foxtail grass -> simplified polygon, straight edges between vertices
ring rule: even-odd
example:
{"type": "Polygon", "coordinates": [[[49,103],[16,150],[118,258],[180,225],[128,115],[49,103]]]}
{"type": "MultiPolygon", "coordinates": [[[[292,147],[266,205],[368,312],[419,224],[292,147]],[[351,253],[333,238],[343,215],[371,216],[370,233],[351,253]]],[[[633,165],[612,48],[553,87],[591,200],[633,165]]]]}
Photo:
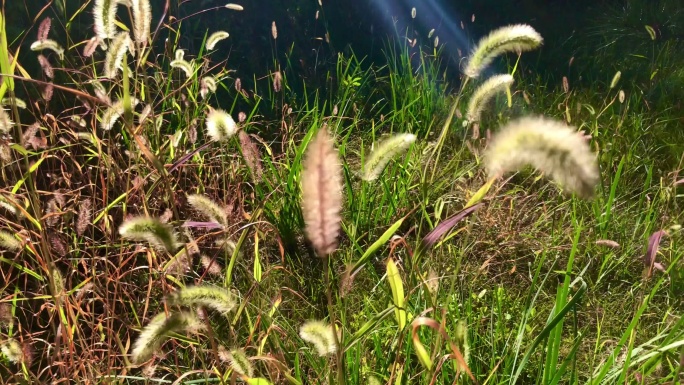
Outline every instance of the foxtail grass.
{"type": "Polygon", "coordinates": [[[218,31],[213,33],[207,38],[205,46],[209,51],[214,50],[216,44],[222,40],[226,39],[229,37],[229,33],[224,31],[218,31]]]}
{"type": "Polygon", "coordinates": [[[220,224],[225,228],[228,224],[227,214],[225,209],[212,200],[202,195],[194,194],[188,196],[188,203],[197,211],[211,220],[220,224]]]}
{"type": "Polygon", "coordinates": [[[393,158],[399,154],[406,151],[416,139],[416,136],[412,134],[396,134],[375,145],[373,150],[366,160],[362,172],[362,179],[368,181],[376,180],[381,174],[384,169],[391,160],[393,158]]]}
{"type": "Polygon", "coordinates": [[[131,356],[133,363],[138,364],[142,363],[150,359],[153,354],[157,352],[168,337],[170,333],[186,330],[201,329],[201,322],[198,318],[195,313],[187,312],[172,313],[168,318],[164,313],[157,314],[143,329],[140,335],[134,344],[131,356]]]}
{"type": "Polygon", "coordinates": [[[247,356],[243,349],[233,349],[229,351],[222,347],[219,348],[219,353],[222,359],[222,360],[226,361],[233,371],[243,376],[250,378],[254,376],[254,369],[247,356]]]}
{"type": "Polygon", "coordinates": [[[124,32],[122,31],[117,34],[113,40],[107,52],[104,65],[104,73],[107,78],[116,78],[118,71],[122,69],[124,55],[129,51],[133,52],[131,49],[132,41],[128,32],[124,32]]]}
{"type": "Polygon", "coordinates": [[[225,141],[235,135],[238,130],[237,125],[230,114],[220,109],[213,109],[207,114],[205,123],[206,125],[207,133],[212,140],[216,142],[225,141]]]}
{"type": "Polygon", "coordinates": [[[315,320],[311,320],[303,324],[300,328],[300,337],[305,341],[313,345],[318,355],[322,357],[333,354],[337,351],[336,339],[335,332],[332,326],[323,321],[315,320]]]}
{"type": "Polygon", "coordinates": [[[14,235],[8,232],[0,230],[0,248],[11,251],[17,251],[21,250],[21,242],[14,237],[14,235]]]}
{"type": "Polygon", "coordinates": [[[336,250],[337,244],[337,239],[340,228],[342,201],[342,187],[341,164],[332,139],[324,126],[318,133],[308,146],[306,157],[303,164],[302,177],[302,209],[306,227],[305,230],[308,238],[319,256],[324,257],[336,250]]]}
{"type": "Polygon", "coordinates": [[[537,48],[543,43],[543,39],[538,32],[528,25],[518,24],[499,28],[480,40],[478,44],[469,57],[464,71],[465,75],[471,78],[478,77],[487,66],[498,56],[507,52],[520,52],[529,51],[537,48]]]}
{"type": "Polygon", "coordinates": [[[172,252],[177,249],[178,245],[177,237],[171,226],[160,221],[159,219],[145,216],[140,216],[125,221],[119,228],[119,233],[123,238],[136,241],[145,241],[157,248],[164,250],[168,252],[172,252]]]}
{"type": "Polygon", "coordinates": [[[93,9],[94,19],[94,29],[96,34],[99,39],[104,40],[112,38],[116,35],[116,27],[115,20],[117,11],[118,1],[116,0],[95,0],[94,11],[93,9]]]}
{"type": "Polygon", "coordinates": [[[43,40],[39,40],[32,43],[30,47],[31,51],[36,51],[49,50],[57,54],[61,61],[64,59],[64,48],[57,42],[51,39],[45,39],[43,40]]]}
{"type": "Polygon", "coordinates": [[[599,181],[599,176],[596,156],[591,150],[588,143],[576,129],[567,126],[561,122],[542,117],[526,117],[508,123],[500,132],[495,135],[486,153],[484,162],[490,176],[500,176],[508,172],[517,171],[529,164],[545,174],[558,183],[566,190],[586,199],[593,196],[595,188],[599,181]]]}
{"type": "Polygon", "coordinates": [[[242,11],[244,10],[243,6],[233,3],[229,3],[225,5],[225,8],[238,11],[242,11]]]}
{"type": "Polygon", "coordinates": [[[189,286],[178,290],[170,295],[167,300],[170,304],[190,307],[203,306],[214,310],[225,315],[234,309],[237,304],[234,295],[227,289],[215,286],[205,285],[189,286]]]}
{"type": "Polygon", "coordinates": [[[135,41],[140,45],[145,46],[150,38],[152,16],[150,0],[131,0],[134,26],[133,31],[135,41]]]}
{"type": "Polygon", "coordinates": [[[508,74],[496,75],[491,77],[478,87],[470,98],[467,110],[465,124],[478,122],[482,112],[485,108],[487,104],[497,93],[502,92],[510,88],[514,81],[514,78],[508,74]]]}

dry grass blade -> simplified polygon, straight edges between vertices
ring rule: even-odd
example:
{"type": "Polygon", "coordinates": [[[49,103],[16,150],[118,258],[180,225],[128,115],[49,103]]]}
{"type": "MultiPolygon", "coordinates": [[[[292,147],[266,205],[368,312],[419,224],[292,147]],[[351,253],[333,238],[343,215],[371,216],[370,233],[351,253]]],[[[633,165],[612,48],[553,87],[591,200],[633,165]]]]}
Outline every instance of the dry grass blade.
{"type": "Polygon", "coordinates": [[[333,252],[337,246],[337,238],[340,228],[340,213],[342,206],[342,184],[341,165],[332,139],[323,127],[309,145],[303,167],[302,176],[302,207],[306,228],[306,234],[319,256],[323,257],[333,252]]]}

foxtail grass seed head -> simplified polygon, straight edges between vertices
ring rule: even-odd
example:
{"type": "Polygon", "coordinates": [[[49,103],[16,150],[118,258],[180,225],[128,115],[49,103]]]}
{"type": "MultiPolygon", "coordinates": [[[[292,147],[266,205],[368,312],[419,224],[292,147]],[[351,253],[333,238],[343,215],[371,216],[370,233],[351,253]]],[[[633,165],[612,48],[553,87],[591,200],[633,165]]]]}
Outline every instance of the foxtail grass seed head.
{"type": "Polygon", "coordinates": [[[0,248],[10,251],[15,252],[21,250],[22,246],[20,241],[15,238],[11,233],[4,231],[0,230],[0,248]]]}
{"type": "Polygon", "coordinates": [[[528,25],[519,24],[500,28],[492,32],[487,36],[482,38],[468,59],[464,72],[466,76],[473,78],[478,77],[485,68],[498,56],[507,52],[520,52],[529,51],[537,48],[543,43],[543,39],[538,32],[528,25]]]}
{"type": "Polygon", "coordinates": [[[91,83],[92,87],[96,97],[105,104],[109,105],[112,104],[111,100],[108,94],[107,90],[102,83],[96,80],[92,82],[91,83]]]}
{"type": "Polygon", "coordinates": [[[201,322],[195,314],[190,312],[180,312],[171,314],[168,318],[163,312],[155,316],[142,330],[140,335],[133,346],[131,357],[134,363],[139,364],[146,361],[151,358],[154,353],[158,351],[161,346],[166,340],[171,332],[180,332],[186,330],[192,331],[193,330],[201,329],[201,322]]]}
{"type": "Polygon", "coordinates": [[[116,77],[119,70],[123,69],[123,59],[127,52],[128,51],[133,52],[131,48],[132,46],[132,41],[128,32],[123,31],[117,34],[113,40],[105,58],[104,71],[105,76],[112,79],[116,77]]]}
{"type": "MultiPolygon", "coordinates": [[[[123,98],[118,100],[105,110],[102,115],[101,118],[100,126],[102,130],[107,131],[111,130],[114,126],[118,120],[124,113],[124,102],[123,98]]],[[[139,99],[131,97],[132,107],[136,107],[139,103],[139,99]]]]}
{"type": "Polygon", "coordinates": [[[212,200],[202,195],[194,194],[187,197],[189,203],[195,210],[211,220],[222,225],[224,227],[228,226],[228,222],[226,210],[212,200]]]}
{"type": "Polygon", "coordinates": [[[174,59],[177,60],[183,60],[184,58],[184,50],[180,49],[177,49],[174,54],[174,59]]]}
{"type": "Polygon", "coordinates": [[[164,250],[168,252],[172,252],[178,248],[178,242],[175,233],[170,225],[163,223],[156,218],[140,216],[125,221],[119,228],[119,234],[125,239],[136,241],[145,241],[157,248],[164,250]]]}
{"type": "Polygon", "coordinates": [[[332,138],[327,134],[327,130],[324,126],[308,145],[307,153],[303,164],[302,177],[302,207],[305,224],[305,231],[309,240],[320,257],[326,256],[334,251],[337,246],[337,238],[340,230],[341,212],[343,200],[342,195],[342,172],[340,160],[332,138]]]}
{"type": "Polygon", "coordinates": [[[227,352],[227,360],[230,367],[237,373],[250,378],[254,376],[254,372],[253,367],[250,362],[248,357],[245,352],[241,349],[234,349],[227,352]]]}
{"type": "Polygon", "coordinates": [[[14,124],[6,110],[2,108],[0,108],[0,133],[4,133],[5,134],[9,133],[12,128],[14,124]]]}
{"type": "Polygon", "coordinates": [[[97,36],[100,40],[105,40],[109,38],[113,38],[116,34],[116,28],[115,21],[117,10],[118,0],[95,0],[94,11],[94,29],[97,36]]]}
{"type": "Polygon", "coordinates": [[[38,30],[37,36],[37,40],[44,40],[48,39],[48,37],[51,27],[51,18],[47,17],[47,18],[43,19],[40,24],[38,30]]]}
{"type": "Polygon", "coordinates": [[[206,43],[206,49],[209,50],[214,50],[216,44],[222,40],[226,39],[229,37],[229,33],[224,31],[217,31],[212,34],[207,38],[206,43]]]}
{"type": "Polygon", "coordinates": [[[78,218],[76,226],[77,235],[82,236],[85,232],[85,231],[91,223],[92,215],[92,200],[85,198],[87,199],[82,200],[79,206],[78,218]]]}
{"type": "Polygon", "coordinates": [[[322,357],[336,352],[337,348],[335,341],[335,332],[332,326],[323,321],[311,320],[303,324],[300,328],[300,337],[305,341],[312,344],[317,351],[318,355],[322,357]]]}
{"type": "Polygon", "coordinates": [[[243,6],[237,4],[231,3],[229,3],[225,5],[225,8],[238,11],[242,11],[244,10],[243,6]]]}
{"type": "Polygon", "coordinates": [[[21,99],[14,97],[8,97],[1,100],[0,99],[0,104],[3,106],[15,106],[20,109],[25,109],[28,107],[27,106],[26,102],[21,99]]]}
{"type": "Polygon", "coordinates": [[[9,302],[0,302],[0,326],[8,326],[12,324],[13,323],[12,306],[9,302]]]}
{"type": "Polygon", "coordinates": [[[168,297],[167,302],[172,305],[177,305],[191,307],[203,306],[214,310],[224,315],[226,315],[235,308],[237,304],[233,294],[227,289],[218,286],[202,285],[197,286],[190,286],[180,289],[173,293],[168,297]]]}
{"type": "Polygon", "coordinates": [[[433,35],[435,31],[434,27],[433,29],[430,30],[428,34],[428,39],[432,38],[433,35]]]}
{"type": "Polygon", "coordinates": [[[469,101],[466,116],[466,121],[464,121],[464,125],[477,122],[479,121],[482,112],[488,103],[497,93],[502,92],[510,88],[514,81],[514,78],[508,74],[492,76],[476,89],[469,101]]]}
{"type": "Polygon", "coordinates": [[[87,58],[92,56],[97,48],[100,44],[101,42],[99,38],[97,37],[93,37],[86,43],[83,49],[83,56],[87,58]]]}
{"type": "Polygon", "coordinates": [[[417,15],[417,12],[415,7],[413,7],[411,11],[411,15],[412,19],[415,19],[417,15]]]}
{"type": "Polygon", "coordinates": [[[276,93],[281,91],[282,87],[282,75],[280,71],[276,71],[274,74],[273,79],[273,89],[276,93]]]}
{"type": "Polygon", "coordinates": [[[202,98],[204,99],[210,93],[215,93],[217,89],[216,79],[210,76],[206,76],[201,79],[200,84],[201,87],[200,92],[202,98]]]}
{"type": "Polygon", "coordinates": [[[208,134],[213,141],[218,142],[225,141],[237,133],[238,129],[237,125],[230,114],[220,109],[215,109],[207,114],[205,123],[208,134]]]}
{"type": "Polygon", "coordinates": [[[150,0],[131,0],[131,5],[133,16],[133,22],[134,26],[133,31],[135,41],[144,47],[148,42],[150,38],[152,16],[150,0]]]}
{"type": "Polygon", "coordinates": [[[46,49],[52,51],[57,54],[60,60],[64,60],[64,50],[60,44],[55,41],[51,39],[45,39],[43,40],[39,40],[32,43],[30,47],[31,51],[41,51],[46,49]]]}
{"type": "Polygon", "coordinates": [[[373,150],[365,161],[365,162],[362,172],[362,179],[368,181],[376,180],[393,157],[403,152],[405,152],[416,139],[416,135],[404,133],[406,134],[396,134],[375,145],[373,150]]]}
{"type": "Polygon", "coordinates": [[[617,71],[612,79],[611,83],[609,88],[612,89],[617,85],[621,77],[621,71],[617,71]]]}
{"type": "Polygon", "coordinates": [[[172,68],[179,69],[185,74],[187,78],[192,78],[194,72],[193,63],[182,59],[177,59],[170,62],[170,65],[172,68]]]}
{"type": "Polygon", "coordinates": [[[205,255],[200,256],[200,261],[203,267],[209,275],[216,276],[220,276],[222,273],[222,268],[218,261],[205,255]]]}
{"type": "Polygon", "coordinates": [[[434,41],[433,47],[436,48],[439,46],[439,36],[435,36],[434,41]]]}
{"type": "Polygon", "coordinates": [[[561,122],[543,117],[526,117],[508,123],[493,139],[486,152],[484,162],[490,176],[500,176],[508,172],[517,171],[529,165],[542,172],[558,183],[566,190],[586,199],[593,196],[595,187],[599,181],[597,161],[588,144],[581,133],[561,122]]]}
{"type": "Polygon", "coordinates": [[[621,104],[624,103],[625,99],[625,94],[624,90],[620,90],[618,94],[618,99],[621,104]]]}
{"type": "MultiPolygon", "coordinates": [[[[458,320],[456,327],[456,331],[454,341],[462,354],[464,360],[466,365],[468,365],[470,361],[470,347],[468,335],[467,324],[465,320],[458,320]]],[[[460,369],[461,372],[465,371],[466,368],[462,367],[460,369]]]]}
{"type": "Polygon", "coordinates": [[[273,21],[271,27],[271,33],[274,40],[276,40],[278,36],[277,26],[276,25],[275,21],[273,21]]]}
{"type": "Polygon", "coordinates": [[[54,70],[52,66],[49,61],[44,55],[40,54],[37,58],[42,70],[46,77],[50,78],[51,80],[54,76],[54,70]]]}
{"type": "Polygon", "coordinates": [[[20,343],[14,339],[11,338],[4,342],[0,346],[0,350],[7,360],[11,362],[20,363],[23,361],[23,350],[20,343]]]}
{"type": "Polygon", "coordinates": [[[254,179],[256,180],[260,179],[263,173],[263,167],[262,165],[259,151],[257,147],[250,137],[250,135],[243,131],[241,131],[238,133],[241,151],[245,162],[249,169],[254,179]]]}

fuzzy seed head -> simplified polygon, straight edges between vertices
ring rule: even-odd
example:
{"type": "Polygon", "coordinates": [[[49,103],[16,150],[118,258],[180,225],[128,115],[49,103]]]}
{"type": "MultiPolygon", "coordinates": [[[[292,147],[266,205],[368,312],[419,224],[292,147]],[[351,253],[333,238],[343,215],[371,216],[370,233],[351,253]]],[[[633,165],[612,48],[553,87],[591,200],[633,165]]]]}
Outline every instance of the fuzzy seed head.
{"type": "Polygon", "coordinates": [[[226,39],[229,37],[229,33],[224,31],[219,31],[215,32],[209,36],[206,42],[206,46],[207,50],[212,50],[215,48],[216,44],[222,40],[226,39]]]}
{"type": "Polygon", "coordinates": [[[0,108],[0,133],[5,134],[9,133],[12,128],[14,124],[6,110],[2,108],[0,108]]]}
{"type": "Polygon", "coordinates": [[[129,51],[133,54],[132,45],[132,41],[129,33],[124,31],[117,34],[113,40],[105,58],[104,71],[105,76],[109,78],[115,78],[119,70],[123,69],[123,61],[124,55],[129,51]]]}
{"type": "Polygon", "coordinates": [[[485,155],[485,164],[490,176],[500,176],[507,172],[518,171],[527,165],[531,165],[548,176],[569,191],[586,198],[591,197],[599,180],[597,161],[588,144],[579,132],[561,122],[542,117],[526,117],[511,122],[495,135],[485,155]]]}
{"type": "Polygon", "coordinates": [[[0,350],[3,354],[10,362],[21,363],[23,360],[23,351],[20,343],[14,339],[9,339],[0,345],[0,350]]]}
{"type": "Polygon", "coordinates": [[[208,134],[213,141],[220,142],[226,140],[236,134],[238,130],[237,125],[230,114],[220,109],[214,109],[206,116],[206,128],[208,134]]]}
{"type": "Polygon", "coordinates": [[[64,60],[64,50],[60,44],[55,41],[51,39],[45,39],[43,40],[38,40],[31,44],[30,49],[33,51],[41,51],[46,49],[52,51],[59,56],[60,60],[64,60]]]}
{"type": "Polygon", "coordinates": [[[169,252],[173,252],[178,246],[178,242],[175,233],[170,225],[161,222],[159,219],[145,216],[140,216],[125,221],[119,228],[119,234],[125,239],[136,241],[145,241],[157,248],[169,252]]]}
{"type": "Polygon", "coordinates": [[[112,38],[116,35],[116,29],[115,20],[118,2],[115,0],[95,0],[94,13],[94,27],[97,37],[101,40],[112,38]]]}
{"type": "Polygon", "coordinates": [[[228,222],[226,210],[212,200],[202,195],[192,194],[187,197],[189,204],[197,211],[214,222],[218,223],[225,227],[228,225],[228,222]]]}
{"type": "Polygon", "coordinates": [[[22,246],[20,241],[15,238],[14,235],[8,232],[0,230],[0,248],[10,251],[14,251],[15,252],[21,250],[22,246]]]}
{"type": "Polygon", "coordinates": [[[225,8],[238,11],[242,11],[244,10],[243,6],[237,4],[231,3],[229,3],[225,5],[225,8]]]}
{"type": "Polygon", "coordinates": [[[416,135],[406,133],[404,134],[396,134],[375,145],[373,150],[366,160],[363,168],[362,177],[363,180],[370,181],[376,180],[393,157],[407,150],[416,139],[416,135]]]}
{"type": "Polygon", "coordinates": [[[192,78],[192,77],[194,73],[194,68],[192,62],[181,59],[177,59],[170,62],[170,66],[173,68],[180,69],[188,78],[192,78]]]}
{"type": "Polygon", "coordinates": [[[233,349],[227,353],[228,362],[231,368],[236,372],[244,376],[253,377],[254,373],[253,367],[250,362],[248,358],[243,349],[233,349]]]}
{"type": "Polygon", "coordinates": [[[191,331],[201,329],[201,322],[194,313],[188,312],[180,312],[172,314],[167,318],[165,314],[161,313],[155,316],[142,330],[140,335],[133,346],[132,353],[132,361],[137,364],[147,361],[161,346],[172,332],[179,332],[185,330],[191,331]]]}
{"type": "Polygon", "coordinates": [[[473,78],[479,76],[484,69],[498,56],[507,52],[520,52],[529,51],[537,48],[543,43],[543,39],[538,32],[528,25],[519,24],[500,28],[492,32],[487,36],[482,38],[470,56],[464,71],[467,76],[473,78]]]}
{"type": "Polygon", "coordinates": [[[333,141],[324,126],[308,145],[307,154],[303,164],[302,177],[302,207],[307,237],[314,247],[318,255],[322,257],[332,253],[337,247],[337,238],[340,230],[341,212],[343,200],[342,195],[342,172],[338,154],[333,141]]]}
{"type": "Polygon", "coordinates": [[[197,286],[189,286],[181,289],[173,293],[168,297],[167,302],[173,305],[179,305],[191,307],[203,306],[214,310],[224,315],[226,315],[235,308],[237,304],[233,294],[228,290],[221,287],[206,285],[199,285],[197,286]]]}
{"type": "Polygon", "coordinates": [[[319,356],[323,357],[324,356],[335,353],[337,349],[333,327],[325,322],[316,320],[306,321],[301,327],[299,335],[303,340],[312,344],[316,350],[319,356]]]}
{"type": "Polygon", "coordinates": [[[466,115],[467,123],[471,123],[478,122],[481,114],[489,101],[498,93],[510,88],[514,81],[514,78],[508,74],[496,75],[489,78],[479,87],[475,91],[469,101],[468,107],[466,115]]]}
{"type": "Polygon", "coordinates": [[[150,0],[131,0],[131,5],[133,16],[134,29],[133,29],[135,42],[145,46],[150,38],[150,30],[152,18],[150,0]]]}

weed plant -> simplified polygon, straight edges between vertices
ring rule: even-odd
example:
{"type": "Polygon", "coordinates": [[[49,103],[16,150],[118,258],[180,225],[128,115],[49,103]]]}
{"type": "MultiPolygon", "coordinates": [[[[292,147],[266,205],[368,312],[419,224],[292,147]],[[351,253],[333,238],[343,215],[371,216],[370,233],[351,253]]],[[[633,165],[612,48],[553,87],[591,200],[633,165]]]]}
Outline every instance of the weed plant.
{"type": "MultiPolygon", "coordinates": [[[[465,56],[462,81],[452,91],[440,62],[442,48],[436,35],[419,36],[410,27],[403,39],[386,43],[387,66],[369,66],[352,52],[338,53],[336,71],[325,75],[326,92],[306,89],[297,95],[290,51],[282,63],[277,52],[287,46],[274,21],[270,26],[273,61],[270,71],[245,81],[232,76],[230,61],[218,61],[240,31],[206,31],[204,45],[195,51],[183,46],[180,26],[194,17],[174,18],[173,7],[153,16],[148,0],[94,0],[71,15],[50,20],[43,10],[16,40],[8,40],[5,27],[12,15],[0,14],[0,100],[0,173],[0,276],[0,377],[3,383],[41,383],[54,380],[87,383],[409,384],[460,383],[537,384],[678,383],[684,374],[684,281],[680,223],[683,150],[675,116],[648,108],[626,74],[614,75],[608,87],[577,89],[565,78],[562,84],[547,84],[521,70],[526,52],[540,47],[543,38],[529,25],[503,26],[485,37],[465,56]],[[92,12],[95,33],[81,41],[55,39],[51,29],[92,12]],[[492,63],[509,63],[501,75],[485,75],[484,69],[492,63]],[[38,66],[19,62],[19,51],[29,49],[38,66]]],[[[231,18],[250,11],[250,5],[229,4],[214,11],[231,18]]]]}

